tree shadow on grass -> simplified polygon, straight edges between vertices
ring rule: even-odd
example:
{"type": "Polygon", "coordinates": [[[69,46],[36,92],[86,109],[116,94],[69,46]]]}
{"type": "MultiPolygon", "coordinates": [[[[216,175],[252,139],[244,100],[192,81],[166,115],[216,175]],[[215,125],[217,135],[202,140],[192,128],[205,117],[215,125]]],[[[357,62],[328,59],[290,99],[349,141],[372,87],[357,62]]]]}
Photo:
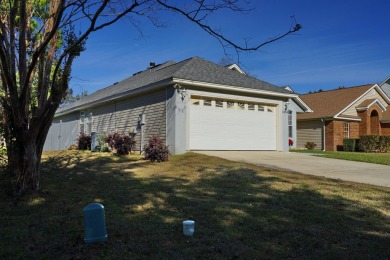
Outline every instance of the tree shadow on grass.
{"type": "MultiPolygon", "coordinates": [[[[329,198],[325,197],[310,187],[295,187],[288,190],[280,190],[272,188],[273,183],[281,181],[276,177],[263,177],[253,170],[247,168],[225,169],[220,173],[205,177],[189,188],[169,196],[168,204],[178,206],[183,219],[187,217],[195,220],[197,224],[196,235],[190,241],[183,242],[178,235],[167,239],[176,242],[172,244],[171,257],[184,257],[187,249],[194,256],[201,257],[205,255],[215,258],[231,258],[238,257],[242,258],[271,257],[304,258],[323,257],[382,258],[390,254],[388,246],[390,238],[389,218],[375,210],[362,207],[344,198],[329,198]],[[182,248],[181,252],[176,250],[182,248]]],[[[163,218],[165,213],[160,210],[158,216],[163,218]]]]}
{"type": "MultiPolygon", "coordinates": [[[[289,179],[265,168],[230,162],[218,159],[212,164],[208,163],[209,157],[193,154],[175,158],[170,163],[154,164],[140,160],[128,161],[113,157],[93,158],[56,158],[43,164],[42,172],[46,186],[45,193],[3,211],[1,219],[4,226],[0,230],[6,240],[9,250],[3,248],[0,257],[53,258],[165,258],[251,258],[385,258],[389,256],[390,228],[389,216],[376,209],[350,199],[342,194],[324,195],[313,187],[293,178],[289,179]],[[88,245],[83,244],[83,229],[82,208],[93,202],[100,202],[105,206],[108,241],[103,243],[88,245]],[[186,219],[196,220],[194,237],[183,237],[181,222],[186,219]],[[140,176],[136,174],[141,170],[149,170],[150,175],[140,176]]],[[[387,191],[381,198],[385,202],[390,196],[387,191]]],[[[346,184],[329,182],[338,187],[346,184]]]]}

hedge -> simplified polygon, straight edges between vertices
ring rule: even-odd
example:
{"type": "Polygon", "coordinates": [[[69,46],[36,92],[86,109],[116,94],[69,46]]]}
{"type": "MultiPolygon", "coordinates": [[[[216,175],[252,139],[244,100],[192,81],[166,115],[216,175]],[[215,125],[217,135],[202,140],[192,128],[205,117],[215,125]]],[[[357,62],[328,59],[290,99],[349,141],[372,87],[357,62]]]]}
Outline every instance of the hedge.
{"type": "Polygon", "coordinates": [[[358,144],[358,149],[364,152],[386,152],[390,151],[390,136],[367,135],[366,135],[364,136],[360,136],[360,138],[358,144]]]}
{"type": "Polygon", "coordinates": [[[380,136],[379,140],[378,149],[381,152],[389,152],[390,150],[390,136],[380,136]]]}
{"type": "Polygon", "coordinates": [[[358,151],[358,149],[359,139],[351,139],[345,138],[343,141],[343,150],[349,152],[354,152],[358,151]]]}

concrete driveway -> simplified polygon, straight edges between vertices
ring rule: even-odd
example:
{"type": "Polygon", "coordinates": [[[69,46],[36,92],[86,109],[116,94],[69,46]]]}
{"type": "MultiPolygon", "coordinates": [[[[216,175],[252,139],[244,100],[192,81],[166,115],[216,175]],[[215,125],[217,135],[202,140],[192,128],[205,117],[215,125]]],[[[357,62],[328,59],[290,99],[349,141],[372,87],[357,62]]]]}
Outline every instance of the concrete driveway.
{"type": "Polygon", "coordinates": [[[196,151],[199,153],[223,158],[234,161],[246,162],[252,164],[296,172],[304,174],[319,176],[323,176],[328,178],[344,180],[375,185],[379,186],[390,187],[390,166],[342,160],[324,158],[301,153],[283,152],[253,151],[196,151]]]}

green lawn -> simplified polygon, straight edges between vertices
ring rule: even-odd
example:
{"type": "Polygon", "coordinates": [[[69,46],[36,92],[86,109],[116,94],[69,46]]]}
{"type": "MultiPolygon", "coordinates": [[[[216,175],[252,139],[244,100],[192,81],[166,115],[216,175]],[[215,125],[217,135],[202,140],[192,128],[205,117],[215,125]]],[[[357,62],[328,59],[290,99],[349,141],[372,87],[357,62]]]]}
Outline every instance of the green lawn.
{"type": "Polygon", "coordinates": [[[356,161],[371,163],[387,165],[390,165],[390,153],[374,153],[352,152],[340,152],[342,151],[334,152],[329,151],[311,150],[290,150],[290,152],[307,153],[312,153],[312,154],[328,158],[356,161]]]}
{"type": "MultiPolygon", "coordinates": [[[[170,259],[196,258],[205,259],[224,259],[241,258],[245,259],[294,258],[316,259],[320,258],[383,259],[390,257],[390,189],[284,172],[192,153],[172,157],[169,162],[157,164],[144,161],[138,156],[119,157],[109,154],[98,154],[65,151],[45,154],[41,179],[42,191],[19,199],[9,197],[2,191],[0,204],[0,259],[13,259],[170,259]],[[83,208],[94,201],[105,205],[108,242],[88,245],[83,243],[83,208]],[[183,237],[181,222],[186,219],[196,220],[194,237],[183,237]]],[[[4,174],[0,174],[3,191],[4,174]]]]}

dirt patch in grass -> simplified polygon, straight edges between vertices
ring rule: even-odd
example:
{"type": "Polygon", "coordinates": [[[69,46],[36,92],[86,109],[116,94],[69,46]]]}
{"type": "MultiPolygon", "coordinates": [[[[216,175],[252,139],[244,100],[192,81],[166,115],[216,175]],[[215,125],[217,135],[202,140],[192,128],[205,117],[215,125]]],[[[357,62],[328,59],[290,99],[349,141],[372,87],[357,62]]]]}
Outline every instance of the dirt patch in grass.
{"type": "Polygon", "coordinates": [[[168,163],[151,163],[138,156],[119,157],[109,154],[67,151],[46,153],[42,169],[42,191],[17,200],[1,194],[0,258],[86,259],[103,258],[210,258],[214,259],[245,258],[369,258],[383,259],[390,255],[390,189],[284,172],[192,153],[172,157],[168,163]],[[83,208],[94,201],[105,205],[108,242],[89,245],[84,245],[83,208]],[[194,237],[183,237],[181,222],[186,219],[196,220],[194,237]]]}

